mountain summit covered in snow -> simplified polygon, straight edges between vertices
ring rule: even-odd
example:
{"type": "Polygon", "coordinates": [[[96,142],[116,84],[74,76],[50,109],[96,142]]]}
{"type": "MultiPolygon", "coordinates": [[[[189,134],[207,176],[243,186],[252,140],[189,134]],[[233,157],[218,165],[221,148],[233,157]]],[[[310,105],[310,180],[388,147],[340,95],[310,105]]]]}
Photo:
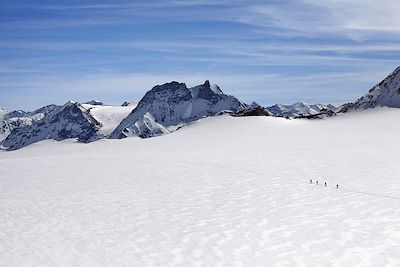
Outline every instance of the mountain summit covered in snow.
{"type": "MultiPolygon", "coordinates": [[[[27,113],[20,117],[12,118],[11,122],[20,122],[20,127],[15,126],[1,143],[2,147],[8,150],[15,150],[33,143],[49,139],[58,141],[75,138],[82,142],[88,142],[107,137],[115,128],[120,123],[123,118],[127,116],[134,106],[122,107],[106,106],[91,102],[91,104],[82,104],[71,101],[62,106],[50,105],[31,113],[27,113]]],[[[10,120],[2,120],[10,126],[10,120]]]]}
{"type": "Polygon", "coordinates": [[[85,142],[90,140],[101,126],[99,122],[91,116],[81,104],[74,102],[69,102],[63,106],[58,106],[40,120],[29,125],[14,129],[3,142],[1,145],[9,150],[14,150],[36,142],[48,139],[52,139],[58,141],[71,138],[77,138],[80,140],[85,142]]]}
{"type": "Polygon", "coordinates": [[[278,104],[268,107],[263,107],[255,103],[248,105],[242,102],[233,96],[225,94],[217,85],[213,85],[207,80],[204,84],[188,88],[185,83],[180,83],[175,81],[154,87],[138,102],[125,102],[120,106],[110,106],[94,100],[81,104],[77,102],[69,102],[63,106],[51,105],[44,107],[33,112],[17,111],[10,112],[0,109],[0,148],[10,150],[15,150],[33,143],[49,139],[55,140],[76,139],[82,142],[89,142],[104,138],[120,139],[134,136],[144,138],[156,136],[172,132],[192,122],[205,117],[227,114],[237,117],[246,116],[268,116],[298,118],[321,119],[352,110],[362,110],[379,106],[400,107],[400,66],[395,71],[353,103],[347,103],[338,108],[331,105],[325,105],[319,104],[311,105],[301,102],[290,105],[282,105],[278,104]]]}
{"type": "Polygon", "coordinates": [[[146,93],[137,106],[128,117],[124,119],[111,135],[111,138],[122,138],[131,136],[150,137],[167,133],[177,128],[181,125],[197,120],[203,117],[213,116],[222,111],[228,111],[237,112],[244,109],[246,105],[233,96],[224,94],[220,88],[216,85],[211,85],[208,80],[204,84],[189,88],[184,83],[172,82],[156,86],[146,93]]]}
{"type": "Polygon", "coordinates": [[[345,104],[339,108],[338,112],[345,112],[353,110],[360,110],[382,106],[383,107],[393,107],[400,108],[400,67],[398,67],[382,81],[369,90],[366,94],[354,102],[345,104]]]}
{"type": "Polygon", "coordinates": [[[266,108],[273,116],[292,117],[303,116],[307,116],[319,114],[320,112],[324,110],[328,110],[335,111],[336,108],[332,105],[326,105],[318,104],[310,105],[306,103],[302,102],[298,102],[291,105],[285,105],[277,104],[266,108]]]}

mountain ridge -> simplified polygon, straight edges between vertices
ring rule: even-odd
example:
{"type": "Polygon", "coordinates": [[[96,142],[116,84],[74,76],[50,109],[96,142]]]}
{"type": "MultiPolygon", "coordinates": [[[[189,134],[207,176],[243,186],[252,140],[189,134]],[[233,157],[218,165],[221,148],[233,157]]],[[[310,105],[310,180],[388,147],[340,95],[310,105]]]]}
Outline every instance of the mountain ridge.
{"type": "Polygon", "coordinates": [[[378,107],[391,107],[400,108],[400,65],[384,79],[380,82],[374,86],[365,94],[354,102],[346,103],[339,107],[338,113],[344,113],[350,111],[357,110],[361,110],[378,107]]]}
{"type": "Polygon", "coordinates": [[[114,106],[106,105],[99,101],[93,100],[81,104],[70,100],[64,106],[49,105],[30,112],[19,110],[8,112],[0,107],[0,144],[3,149],[14,150],[39,141],[50,139],[59,141],[66,139],[74,138],[82,142],[90,142],[104,138],[118,139],[135,136],[143,138],[151,137],[170,133],[189,123],[205,117],[227,114],[235,116],[270,116],[292,118],[320,119],[355,110],[362,110],[381,106],[400,107],[400,67],[398,67],[383,80],[354,102],[344,104],[338,108],[331,105],[315,104],[311,105],[303,102],[299,102],[289,105],[276,104],[268,107],[263,107],[254,102],[249,105],[230,95],[224,94],[220,87],[206,80],[203,84],[188,88],[186,84],[174,81],[156,86],[149,90],[138,103],[131,101],[124,102],[121,106],[114,106]]]}
{"type": "Polygon", "coordinates": [[[211,85],[207,79],[204,84],[188,88],[185,83],[180,83],[175,81],[161,85],[157,85],[145,94],[136,107],[120,124],[111,135],[111,138],[117,139],[134,136],[149,137],[160,135],[171,131],[170,127],[175,127],[204,117],[217,115],[220,111],[227,110],[235,112],[245,108],[245,104],[233,96],[224,94],[220,88],[216,85],[211,85]]]}

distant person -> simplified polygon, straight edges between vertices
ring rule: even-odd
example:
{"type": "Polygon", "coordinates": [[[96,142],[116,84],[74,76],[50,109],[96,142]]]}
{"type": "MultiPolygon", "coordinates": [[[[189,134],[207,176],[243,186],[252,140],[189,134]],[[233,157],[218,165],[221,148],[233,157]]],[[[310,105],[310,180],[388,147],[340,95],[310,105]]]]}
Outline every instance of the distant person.
{"type": "Polygon", "coordinates": [[[339,187],[338,183],[336,186],[337,190],[339,187]]]}
{"type": "Polygon", "coordinates": [[[326,188],[327,185],[326,181],[324,185],[325,185],[326,188]]]}

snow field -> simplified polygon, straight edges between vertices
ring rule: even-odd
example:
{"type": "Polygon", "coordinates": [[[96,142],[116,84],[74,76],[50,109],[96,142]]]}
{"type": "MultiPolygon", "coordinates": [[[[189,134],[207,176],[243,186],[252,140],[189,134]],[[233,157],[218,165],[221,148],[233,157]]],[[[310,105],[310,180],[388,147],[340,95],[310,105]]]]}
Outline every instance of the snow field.
{"type": "Polygon", "coordinates": [[[398,109],[380,109],[361,113],[345,114],[329,119],[315,121],[260,117],[233,118],[226,116],[204,119],[169,135],[147,139],[131,138],[120,140],[102,140],[88,144],[78,144],[71,141],[38,143],[17,151],[0,153],[0,266],[400,266],[400,185],[398,181],[400,122],[398,109]],[[321,185],[309,184],[309,179],[319,180],[321,185]]]}

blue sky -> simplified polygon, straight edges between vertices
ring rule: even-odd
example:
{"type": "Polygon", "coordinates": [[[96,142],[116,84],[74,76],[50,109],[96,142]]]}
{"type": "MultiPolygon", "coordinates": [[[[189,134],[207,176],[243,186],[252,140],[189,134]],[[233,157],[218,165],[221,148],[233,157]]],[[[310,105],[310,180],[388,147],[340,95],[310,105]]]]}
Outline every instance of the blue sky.
{"type": "Polygon", "coordinates": [[[206,79],[219,84],[225,93],[232,94],[247,102],[255,101],[264,105],[301,101],[339,104],[356,99],[400,64],[400,18],[397,13],[400,8],[400,1],[392,0],[349,0],[228,1],[192,0],[118,1],[17,1],[0,1],[0,106],[9,109],[33,109],[50,103],[63,104],[69,100],[84,101],[95,99],[112,104],[119,104],[127,100],[140,100],[144,93],[155,85],[175,80],[184,82],[189,86],[200,84],[206,79]]]}

